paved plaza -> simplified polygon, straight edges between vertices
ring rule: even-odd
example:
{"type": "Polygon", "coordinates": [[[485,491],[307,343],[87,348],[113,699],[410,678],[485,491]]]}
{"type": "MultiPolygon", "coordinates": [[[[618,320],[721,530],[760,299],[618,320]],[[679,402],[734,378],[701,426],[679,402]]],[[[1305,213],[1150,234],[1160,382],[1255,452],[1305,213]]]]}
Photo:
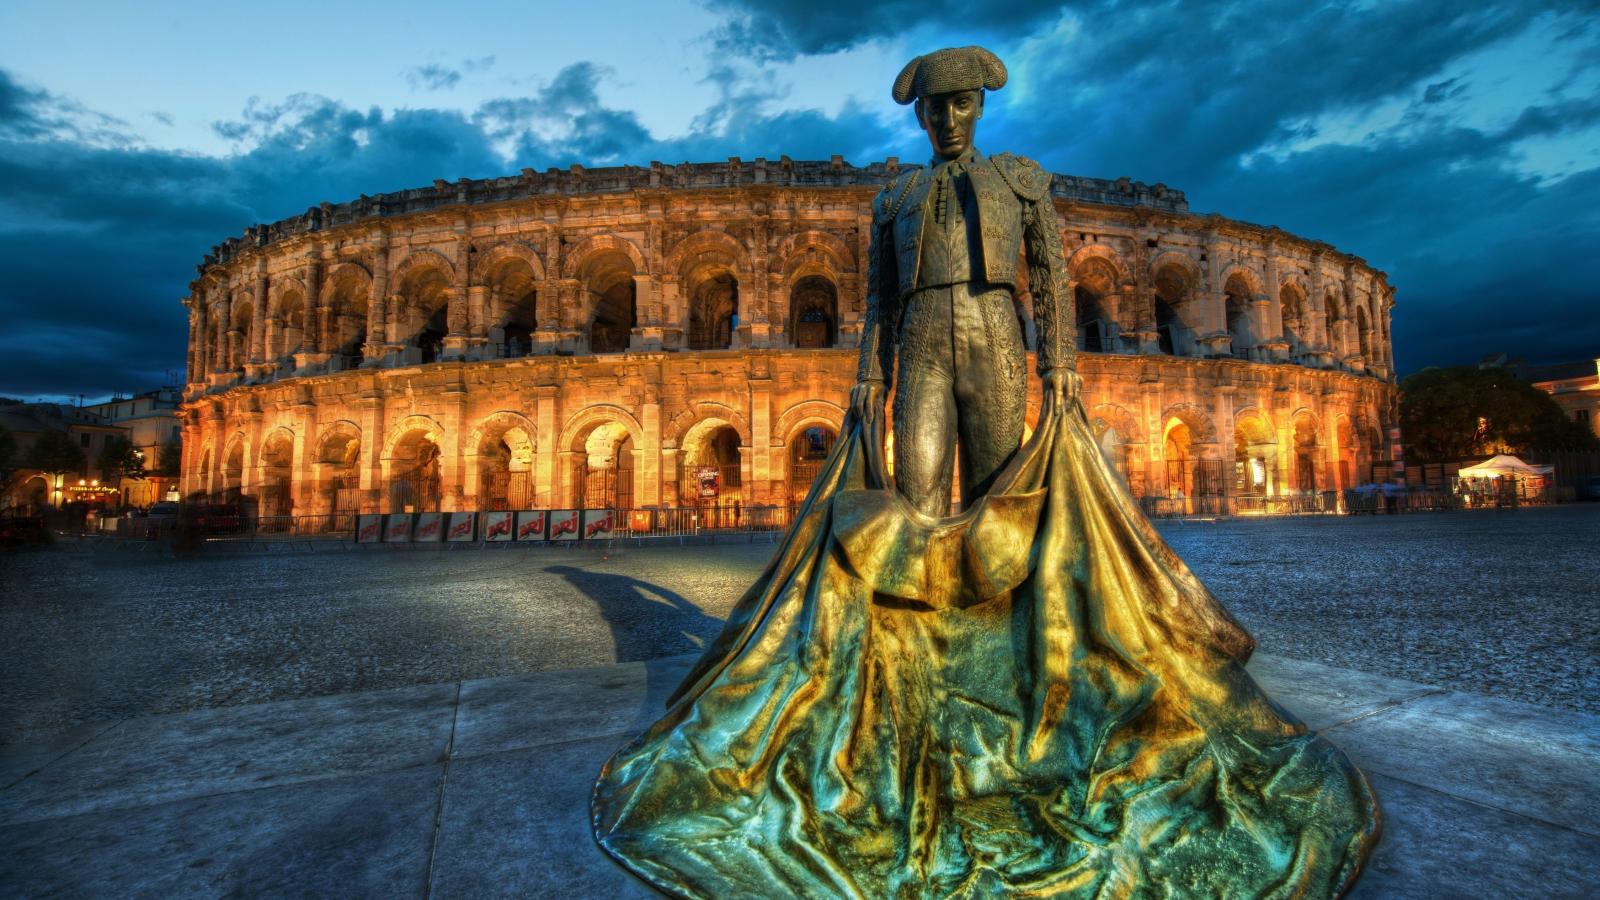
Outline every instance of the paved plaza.
{"type": "MultiPolygon", "coordinates": [[[[588,788],[605,757],[659,712],[661,701],[773,549],[768,543],[736,546],[384,553],[204,554],[192,559],[54,550],[0,556],[0,821],[0,895],[24,897],[651,897],[596,850],[587,830],[588,788]]],[[[1600,568],[1600,504],[1472,513],[1162,526],[1162,533],[1261,641],[1252,670],[1276,700],[1343,747],[1368,774],[1384,808],[1387,834],[1356,898],[1590,897],[1600,878],[1600,716],[1595,715],[1600,568]]]]}

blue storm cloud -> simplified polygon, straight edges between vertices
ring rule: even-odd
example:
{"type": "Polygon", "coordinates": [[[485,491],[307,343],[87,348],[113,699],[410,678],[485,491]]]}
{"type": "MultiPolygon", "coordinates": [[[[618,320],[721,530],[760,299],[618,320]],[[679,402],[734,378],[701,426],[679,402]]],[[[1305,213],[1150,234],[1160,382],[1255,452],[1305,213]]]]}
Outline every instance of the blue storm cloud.
{"type": "MultiPolygon", "coordinates": [[[[0,72],[0,284],[0,395],[102,394],[152,386],[183,365],[186,322],[180,299],[201,253],[224,237],[327,201],[518,169],[765,156],[921,159],[926,147],[909,119],[888,121],[853,105],[831,114],[776,102],[768,86],[740,78],[766,59],[843,50],[871,41],[911,42],[920,48],[987,42],[1013,67],[1013,84],[992,99],[979,146],[1035,156],[1056,172],[1165,182],[1187,191],[1193,207],[1326,240],[1387,270],[1399,291],[1394,329],[1400,369],[1466,362],[1497,348],[1541,362],[1600,356],[1599,296],[1586,261],[1600,257],[1600,156],[1554,171],[1529,165],[1530,145],[1578,140],[1600,124],[1600,98],[1580,70],[1600,62],[1593,4],[1414,0],[1310,5],[1279,1],[1126,3],[871,2],[711,0],[732,22],[714,37],[729,61],[710,75],[720,94],[681,137],[656,138],[632,111],[603,103],[604,66],[569,65],[538,90],[471,109],[356,110],[335,99],[300,95],[275,106],[252,103],[238,119],[215,126],[239,151],[222,158],[155,149],[128,138],[120,123],[0,72]],[[1575,70],[1565,82],[1521,94],[1503,116],[1480,115],[1497,88],[1472,55],[1535,32],[1575,70]]],[[[463,65],[415,75],[421,88],[446,88],[463,65]]]]}

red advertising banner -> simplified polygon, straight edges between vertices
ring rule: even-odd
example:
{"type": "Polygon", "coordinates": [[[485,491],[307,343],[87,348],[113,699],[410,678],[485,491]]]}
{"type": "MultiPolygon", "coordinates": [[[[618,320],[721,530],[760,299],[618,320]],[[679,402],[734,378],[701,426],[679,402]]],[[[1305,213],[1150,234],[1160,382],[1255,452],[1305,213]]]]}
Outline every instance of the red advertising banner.
{"type": "Polygon", "coordinates": [[[578,510],[562,510],[550,513],[549,520],[548,540],[570,540],[579,539],[580,516],[578,510]]]}
{"type": "Polygon", "coordinates": [[[388,524],[384,536],[384,542],[406,542],[411,541],[413,520],[412,514],[407,513],[389,514],[388,524]]]}
{"type": "Polygon", "coordinates": [[[699,498],[716,498],[720,496],[721,478],[720,470],[715,467],[702,467],[697,470],[698,494],[699,498]]]}
{"type": "Polygon", "coordinates": [[[361,542],[379,542],[383,535],[382,521],[383,517],[379,515],[359,515],[356,541],[361,542]]]}
{"type": "Polygon", "coordinates": [[[476,539],[476,524],[477,512],[454,512],[450,514],[448,530],[445,540],[453,542],[472,541],[476,539]]]}
{"type": "Polygon", "coordinates": [[[442,539],[443,523],[443,516],[440,512],[418,514],[414,530],[413,540],[417,542],[437,542],[442,539]]]}
{"type": "Polygon", "coordinates": [[[583,514],[583,540],[604,540],[613,538],[615,534],[616,510],[585,510],[583,514]]]}
{"type": "Polygon", "coordinates": [[[520,541],[545,541],[549,515],[544,511],[518,511],[516,515],[516,525],[515,540],[520,541]]]}
{"type": "Polygon", "coordinates": [[[513,537],[513,515],[510,511],[483,512],[483,540],[494,542],[511,541],[513,537]]]}

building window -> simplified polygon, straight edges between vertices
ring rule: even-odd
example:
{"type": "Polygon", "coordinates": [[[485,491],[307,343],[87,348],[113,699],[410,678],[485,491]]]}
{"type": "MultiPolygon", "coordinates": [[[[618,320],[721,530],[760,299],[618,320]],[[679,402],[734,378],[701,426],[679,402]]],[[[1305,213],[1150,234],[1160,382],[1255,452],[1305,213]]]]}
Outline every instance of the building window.
{"type": "Polygon", "coordinates": [[[80,446],[83,448],[89,448],[91,441],[91,434],[85,433],[80,435],[80,446]]]}
{"type": "Polygon", "coordinates": [[[1590,411],[1585,409],[1580,409],[1575,412],[1575,421],[1581,424],[1588,425],[1590,421],[1590,411]]]}

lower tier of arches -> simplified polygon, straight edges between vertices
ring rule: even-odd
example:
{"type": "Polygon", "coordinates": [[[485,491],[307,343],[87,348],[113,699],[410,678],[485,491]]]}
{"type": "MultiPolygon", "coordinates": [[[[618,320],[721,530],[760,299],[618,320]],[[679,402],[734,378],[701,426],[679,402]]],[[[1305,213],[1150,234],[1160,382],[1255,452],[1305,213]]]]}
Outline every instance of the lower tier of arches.
{"type": "MultiPolygon", "coordinates": [[[[857,366],[854,351],[779,351],[582,357],[540,357],[347,372],[243,387],[197,398],[187,406],[182,489],[186,495],[240,504],[259,516],[547,508],[648,508],[789,506],[803,497],[840,428],[857,366]]],[[[1283,364],[1108,354],[1080,355],[1084,410],[1104,451],[1137,497],[1275,497],[1342,489],[1368,483],[1386,455],[1385,427],[1392,421],[1395,387],[1377,378],[1283,364]]],[[[1039,382],[1030,381],[1030,422],[1037,413],[1039,382]]]]}

